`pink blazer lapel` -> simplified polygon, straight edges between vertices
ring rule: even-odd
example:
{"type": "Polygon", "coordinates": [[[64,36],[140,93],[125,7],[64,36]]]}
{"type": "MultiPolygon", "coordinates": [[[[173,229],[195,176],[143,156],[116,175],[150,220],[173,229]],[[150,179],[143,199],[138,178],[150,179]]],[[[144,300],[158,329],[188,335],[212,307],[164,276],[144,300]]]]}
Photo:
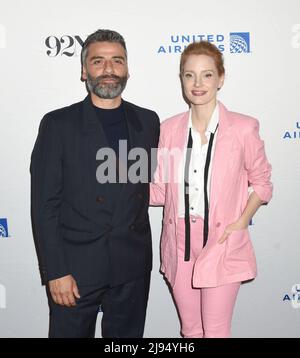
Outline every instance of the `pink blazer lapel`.
{"type": "MultiPolygon", "coordinates": [[[[211,187],[210,194],[210,216],[212,215],[217,204],[220,191],[221,191],[224,185],[223,181],[227,170],[228,157],[229,159],[232,146],[232,134],[230,128],[232,124],[229,117],[229,112],[223,104],[219,102],[219,126],[216,141],[216,145],[214,155],[212,162],[211,187]]],[[[168,143],[168,149],[171,150],[176,147],[182,154],[181,158],[177,158],[172,168],[170,186],[175,214],[175,218],[177,218],[178,204],[178,184],[174,182],[174,178],[177,178],[178,168],[180,161],[184,159],[185,152],[187,141],[189,112],[186,112],[181,115],[176,123],[176,128],[173,127],[172,136],[171,140],[168,143]]]]}
{"type": "Polygon", "coordinates": [[[224,179],[227,169],[228,157],[229,159],[232,145],[232,135],[230,129],[232,124],[230,120],[228,111],[224,105],[219,102],[219,126],[217,135],[216,139],[216,143],[214,155],[212,163],[211,183],[210,194],[210,216],[212,216],[214,212],[218,199],[220,193],[224,184],[224,179]]]}
{"type": "Polygon", "coordinates": [[[172,166],[171,178],[170,186],[172,193],[173,206],[175,214],[175,220],[177,220],[178,214],[178,184],[177,180],[178,176],[179,165],[182,160],[184,160],[185,150],[187,144],[188,126],[189,112],[185,112],[177,121],[175,130],[174,130],[172,138],[170,142],[169,150],[173,150],[174,148],[178,149],[178,153],[182,153],[178,156],[177,155],[175,160],[172,166]]]}
{"type": "Polygon", "coordinates": [[[174,135],[172,144],[173,148],[175,146],[181,150],[182,151],[185,149],[187,141],[188,128],[189,112],[185,112],[178,120],[177,122],[176,135],[174,135]]]}

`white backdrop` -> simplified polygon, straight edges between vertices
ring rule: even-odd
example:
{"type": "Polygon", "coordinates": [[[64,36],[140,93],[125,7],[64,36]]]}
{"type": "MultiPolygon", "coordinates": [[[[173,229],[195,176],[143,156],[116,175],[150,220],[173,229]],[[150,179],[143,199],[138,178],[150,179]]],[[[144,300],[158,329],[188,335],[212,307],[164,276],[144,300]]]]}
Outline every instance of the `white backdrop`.
{"type": "MultiPolygon", "coordinates": [[[[250,229],[257,256],[259,274],[256,280],[242,286],[235,309],[232,332],[234,337],[300,337],[300,274],[299,265],[300,251],[298,226],[300,210],[300,158],[299,154],[300,132],[299,90],[300,86],[300,0],[226,0],[183,0],[148,1],[134,0],[116,0],[112,2],[99,0],[54,0],[42,2],[37,0],[1,0],[0,13],[0,223],[4,237],[0,237],[0,337],[46,337],[48,327],[48,310],[44,288],[41,287],[30,222],[30,186],[29,163],[40,120],[46,112],[82,100],[86,94],[85,86],[80,80],[80,38],[84,41],[87,35],[99,28],[118,30],[126,39],[129,55],[130,78],[124,94],[124,99],[155,110],[162,120],[188,108],[182,98],[178,75],[179,49],[186,45],[185,38],[207,39],[224,48],[226,81],[219,98],[229,109],[251,115],[259,119],[268,157],[273,167],[274,198],[269,205],[259,210],[250,229]],[[231,33],[239,33],[242,43],[235,42],[231,33]],[[233,49],[241,49],[246,52],[236,53],[230,51],[230,43],[233,49]],[[52,48],[45,46],[47,37],[52,48]]],[[[179,321],[170,295],[159,271],[159,242],[162,212],[160,208],[150,208],[153,233],[154,264],[145,333],[145,337],[179,337],[179,321]]]]}

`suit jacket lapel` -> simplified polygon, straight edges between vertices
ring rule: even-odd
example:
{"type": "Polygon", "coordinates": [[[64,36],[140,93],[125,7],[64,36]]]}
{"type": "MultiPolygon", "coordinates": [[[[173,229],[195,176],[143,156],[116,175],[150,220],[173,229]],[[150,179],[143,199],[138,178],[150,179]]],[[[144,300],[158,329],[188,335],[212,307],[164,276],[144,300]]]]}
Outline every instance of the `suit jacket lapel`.
{"type": "MultiPolygon", "coordinates": [[[[125,116],[128,132],[128,141],[126,157],[122,158],[117,158],[117,165],[119,169],[119,173],[123,172],[127,178],[126,184],[122,183],[118,185],[120,191],[119,195],[121,195],[122,191],[126,190],[126,194],[129,195],[130,192],[134,193],[136,189],[135,185],[131,183],[128,177],[128,174],[130,163],[128,159],[128,154],[131,149],[140,147],[142,149],[145,145],[145,137],[141,135],[142,129],[143,127],[141,121],[140,121],[136,112],[128,102],[123,101],[125,116]],[[125,160],[125,165],[123,164],[125,160]]],[[[118,220],[119,212],[125,209],[121,206],[117,205],[112,218],[113,222],[118,220]]],[[[121,156],[126,153],[121,153],[120,152],[121,156]]]]}
{"type": "MultiPolygon", "coordinates": [[[[230,120],[228,111],[223,104],[219,102],[219,126],[216,138],[216,142],[214,154],[211,165],[212,167],[210,197],[210,216],[212,215],[217,204],[220,191],[222,187],[223,180],[226,174],[228,161],[227,158],[229,159],[232,146],[232,133],[230,129],[232,124],[230,120]]],[[[178,148],[182,154],[181,160],[184,161],[187,142],[188,130],[188,124],[189,112],[185,112],[179,119],[177,122],[173,132],[168,134],[172,137],[168,143],[169,149],[178,148]]],[[[172,197],[176,217],[177,219],[178,203],[178,184],[172,182],[172,197]]],[[[174,170],[177,171],[180,160],[177,160],[174,170]]],[[[174,178],[174,172],[170,178],[174,178]]]]}
{"type": "Polygon", "coordinates": [[[98,118],[92,103],[90,96],[87,96],[83,103],[83,131],[88,138],[89,142],[89,146],[93,152],[94,158],[96,158],[96,154],[99,149],[105,147],[109,147],[109,145],[105,133],[101,124],[98,118]]]}
{"type": "Polygon", "coordinates": [[[215,150],[212,165],[210,196],[210,216],[212,215],[216,207],[218,200],[219,194],[222,190],[222,186],[227,170],[228,159],[230,158],[230,154],[232,146],[232,135],[231,128],[232,124],[229,117],[229,114],[226,108],[223,104],[219,102],[219,126],[217,134],[216,141],[215,150]]]}
{"type": "Polygon", "coordinates": [[[125,117],[128,130],[129,141],[128,146],[128,150],[129,150],[135,147],[144,147],[143,143],[141,141],[144,139],[140,137],[140,132],[142,131],[143,127],[141,121],[140,121],[136,112],[128,102],[124,101],[123,101],[125,112],[125,117]]]}
{"type": "Polygon", "coordinates": [[[174,148],[178,149],[179,157],[170,164],[172,170],[171,171],[170,176],[172,191],[173,208],[175,213],[176,221],[178,216],[178,199],[179,201],[178,195],[179,185],[177,181],[178,176],[179,172],[179,165],[183,163],[184,165],[185,158],[188,135],[188,126],[189,112],[185,112],[178,120],[175,127],[173,132],[168,134],[171,136],[169,144],[169,150],[174,150],[174,148]]]}
{"type": "Polygon", "coordinates": [[[88,95],[83,102],[82,117],[82,130],[84,135],[83,140],[82,146],[83,150],[86,150],[86,158],[89,168],[89,180],[90,188],[93,188],[93,192],[101,192],[108,189],[107,184],[102,184],[98,183],[96,179],[96,175],[97,169],[101,162],[96,159],[97,152],[102,148],[108,148],[109,144],[102,126],[93,107],[90,95],[88,95]]]}

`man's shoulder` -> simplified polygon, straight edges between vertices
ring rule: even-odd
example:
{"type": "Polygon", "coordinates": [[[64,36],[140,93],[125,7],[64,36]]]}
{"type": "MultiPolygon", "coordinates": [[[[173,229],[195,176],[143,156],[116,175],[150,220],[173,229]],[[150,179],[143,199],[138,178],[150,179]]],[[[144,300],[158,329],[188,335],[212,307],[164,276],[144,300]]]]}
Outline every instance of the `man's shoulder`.
{"type": "Polygon", "coordinates": [[[75,103],[68,106],[63,107],[53,110],[49,112],[45,115],[46,118],[50,118],[60,120],[65,120],[71,116],[75,115],[77,113],[82,110],[81,109],[83,104],[83,100],[79,102],[75,103]]]}
{"type": "Polygon", "coordinates": [[[153,110],[143,107],[137,105],[127,101],[124,101],[124,103],[126,107],[131,109],[138,113],[138,114],[142,113],[144,115],[146,114],[150,116],[154,116],[157,117],[157,113],[153,110]]]}

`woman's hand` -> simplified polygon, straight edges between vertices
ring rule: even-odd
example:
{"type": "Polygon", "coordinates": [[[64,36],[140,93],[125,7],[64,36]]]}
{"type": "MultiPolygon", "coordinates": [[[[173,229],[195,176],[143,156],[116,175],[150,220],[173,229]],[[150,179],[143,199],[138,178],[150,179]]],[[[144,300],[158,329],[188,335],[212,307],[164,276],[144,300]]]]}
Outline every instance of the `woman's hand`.
{"type": "Polygon", "coordinates": [[[234,223],[231,224],[226,227],[223,234],[219,240],[218,239],[218,243],[222,244],[228,237],[233,231],[242,230],[247,228],[251,219],[254,215],[255,213],[261,205],[263,203],[254,190],[250,195],[245,209],[243,213],[239,219],[234,223]]]}
{"type": "Polygon", "coordinates": [[[240,218],[239,220],[234,223],[231,224],[226,227],[223,234],[219,240],[218,241],[219,244],[221,244],[228,239],[229,235],[234,231],[246,229],[248,226],[249,222],[244,220],[245,219],[240,218]]]}

